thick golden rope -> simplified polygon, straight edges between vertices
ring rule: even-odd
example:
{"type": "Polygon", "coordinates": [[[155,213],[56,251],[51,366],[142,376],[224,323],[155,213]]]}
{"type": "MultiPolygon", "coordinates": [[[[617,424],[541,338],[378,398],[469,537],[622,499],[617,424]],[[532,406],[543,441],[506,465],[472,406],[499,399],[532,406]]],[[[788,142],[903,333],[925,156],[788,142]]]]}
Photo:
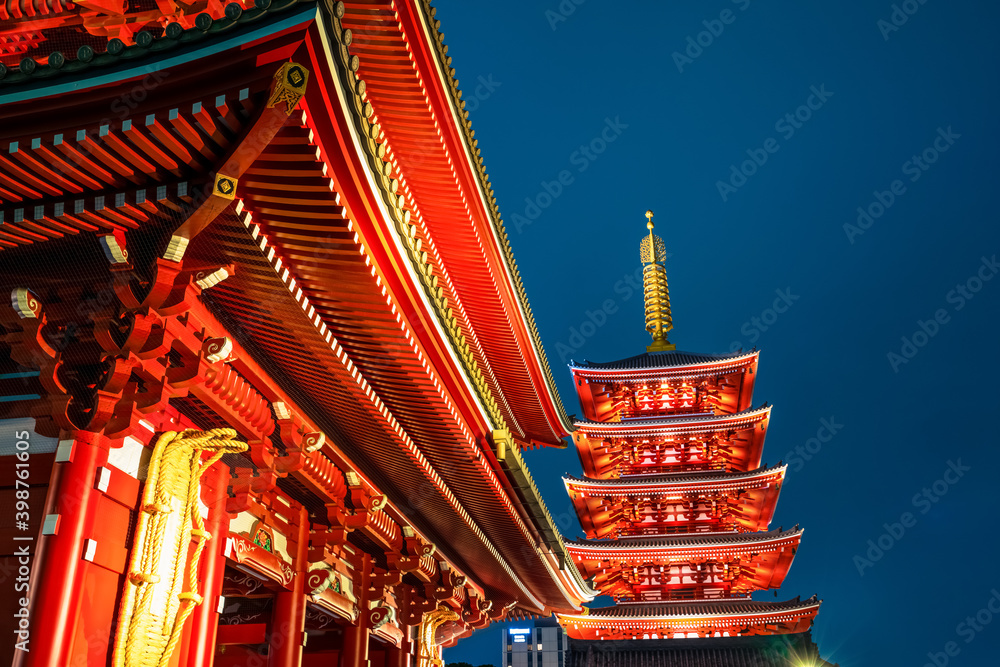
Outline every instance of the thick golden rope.
{"type": "Polygon", "coordinates": [[[418,660],[417,667],[443,667],[444,663],[441,654],[441,649],[436,640],[436,631],[442,625],[450,621],[459,620],[459,614],[443,606],[439,606],[436,610],[424,613],[419,626],[418,637],[418,660]]]}
{"type": "Polygon", "coordinates": [[[212,536],[206,532],[200,509],[200,479],[203,472],[226,453],[246,451],[247,445],[235,439],[236,431],[224,428],[206,431],[192,430],[163,433],[155,445],[150,462],[137,525],[115,641],[113,667],[166,667],[179,640],[185,622],[202,598],[198,591],[198,571],[201,554],[206,543],[212,536]],[[212,456],[202,463],[203,451],[213,452],[212,456]],[[160,570],[169,580],[161,581],[160,570]]]}

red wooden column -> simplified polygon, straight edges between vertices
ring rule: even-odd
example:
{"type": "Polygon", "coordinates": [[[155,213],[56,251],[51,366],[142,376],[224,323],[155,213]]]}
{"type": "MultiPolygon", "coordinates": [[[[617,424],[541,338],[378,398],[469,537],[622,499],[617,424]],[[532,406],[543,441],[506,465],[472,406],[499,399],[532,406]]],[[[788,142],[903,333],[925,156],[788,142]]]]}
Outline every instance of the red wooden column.
{"type": "Polygon", "coordinates": [[[294,562],[295,574],[292,584],[292,589],[279,592],[275,598],[268,663],[268,667],[301,667],[304,638],[305,608],[305,586],[308,568],[309,517],[306,509],[301,507],[299,511],[297,542],[294,562]]]}
{"type": "Polygon", "coordinates": [[[206,529],[212,537],[205,550],[200,566],[201,593],[203,597],[203,603],[195,609],[185,629],[185,644],[180,653],[188,657],[181,663],[189,667],[211,667],[213,663],[218,625],[218,606],[223,583],[225,564],[225,545],[229,530],[229,516],[226,511],[227,491],[229,480],[229,469],[221,463],[217,463],[202,476],[202,498],[207,506],[206,529]]]}
{"type": "Polygon", "coordinates": [[[369,628],[367,611],[369,600],[368,590],[371,572],[371,556],[364,553],[360,569],[360,576],[356,578],[354,592],[357,599],[358,617],[354,625],[344,626],[343,641],[340,657],[340,667],[368,667],[369,628]]]}
{"type": "Polygon", "coordinates": [[[110,443],[103,435],[80,431],[73,440],[61,441],[56,465],[60,468],[59,484],[48,491],[56,497],[54,513],[60,517],[56,534],[45,537],[45,563],[34,563],[32,568],[42,568],[52,576],[40,577],[38,592],[31,613],[31,650],[25,663],[31,667],[66,667],[70,662],[70,655],[84,592],[82,558],[84,554],[84,541],[92,535],[99,492],[95,487],[98,469],[107,464],[110,443]],[[72,443],[71,450],[65,450],[68,443],[72,443]],[[59,456],[67,456],[61,462],[59,456]]]}
{"type": "Polygon", "coordinates": [[[388,647],[387,654],[386,667],[411,667],[412,663],[412,643],[410,639],[410,634],[411,630],[410,626],[403,625],[401,629],[403,630],[403,638],[401,639],[399,647],[388,647]]]}

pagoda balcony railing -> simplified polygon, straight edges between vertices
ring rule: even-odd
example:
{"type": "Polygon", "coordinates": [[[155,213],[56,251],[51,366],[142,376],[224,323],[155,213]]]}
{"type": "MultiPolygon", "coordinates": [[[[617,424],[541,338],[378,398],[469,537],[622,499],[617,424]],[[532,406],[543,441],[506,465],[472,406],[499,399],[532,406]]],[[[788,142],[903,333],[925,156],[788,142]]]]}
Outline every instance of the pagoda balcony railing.
{"type": "Polygon", "coordinates": [[[620,477],[626,478],[630,476],[646,476],[664,473],[685,472],[720,471],[731,471],[724,460],[709,462],[689,463],[685,464],[677,463],[625,463],[620,465],[620,477]]]}
{"type": "Polygon", "coordinates": [[[645,409],[638,407],[619,408],[618,417],[623,420],[630,419],[649,419],[667,416],[719,414],[713,405],[703,404],[688,405],[669,408],[655,408],[645,409]]]}
{"type": "Polygon", "coordinates": [[[659,524],[658,525],[640,529],[628,529],[619,531],[619,539],[665,535],[684,534],[691,534],[726,531],[730,529],[729,525],[718,522],[703,522],[697,523],[659,524]]]}
{"type": "Polygon", "coordinates": [[[748,599],[749,595],[739,595],[731,593],[727,588],[718,588],[716,584],[714,588],[701,587],[674,589],[666,591],[649,590],[637,596],[620,598],[615,602],[622,603],[644,603],[670,601],[710,600],[721,599],[748,599]]]}

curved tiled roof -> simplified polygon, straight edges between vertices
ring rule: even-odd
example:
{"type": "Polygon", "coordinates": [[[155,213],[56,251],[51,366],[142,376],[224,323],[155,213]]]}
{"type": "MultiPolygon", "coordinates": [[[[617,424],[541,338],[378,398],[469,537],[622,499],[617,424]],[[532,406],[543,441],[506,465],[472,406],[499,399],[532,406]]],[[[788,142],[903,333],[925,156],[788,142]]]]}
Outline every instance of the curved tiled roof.
{"type": "MultiPolygon", "coordinates": [[[[14,84],[25,84],[70,75],[90,74],[94,70],[132,64],[150,56],[162,58],[161,54],[179,47],[198,43],[208,38],[219,38],[230,35],[233,29],[250,26],[267,16],[283,12],[300,4],[315,3],[311,0],[254,0],[253,8],[245,9],[234,1],[227,4],[223,17],[213,18],[207,11],[197,15],[194,27],[185,29],[177,22],[168,23],[159,36],[145,30],[136,34],[135,44],[127,45],[118,38],[110,39],[104,52],[97,52],[89,45],[83,45],[74,53],[67,55],[55,50],[47,56],[48,64],[40,64],[30,56],[22,59],[20,66],[14,71],[0,63],[0,92],[4,87],[14,84]]],[[[158,30],[160,25],[150,25],[150,30],[158,30]]]]}
{"type": "Polygon", "coordinates": [[[734,473],[715,471],[701,471],[677,473],[665,473],[656,475],[630,476],[620,479],[596,479],[567,475],[563,476],[564,483],[578,483],[614,487],[633,486],[655,484],[659,485],[680,484],[711,481],[734,482],[743,479],[749,479],[786,469],[786,464],[780,463],[774,466],[759,468],[751,471],[734,473]]]}
{"type": "Polygon", "coordinates": [[[716,667],[723,665],[730,667],[789,667],[789,655],[795,656],[799,664],[815,667],[838,667],[819,658],[819,651],[808,631],[793,634],[703,638],[693,641],[665,639],[611,639],[599,641],[571,638],[569,642],[570,651],[565,663],[567,667],[618,667],[623,665],[649,667],[716,667]]]}
{"type": "Polygon", "coordinates": [[[627,428],[631,429],[682,428],[688,425],[695,427],[705,422],[719,421],[719,428],[733,428],[732,422],[739,421],[751,422],[758,418],[763,418],[769,415],[772,406],[764,406],[760,408],[746,410],[732,414],[709,414],[689,415],[685,414],[651,419],[643,419],[616,421],[600,421],[581,419],[576,420],[574,424],[578,429],[595,428],[627,428]]]}
{"type": "Polygon", "coordinates": [[[469,121],[469,111],[462,96],[452,59],[448,54],[439,20],[435,18],[437,8],[431,6],[431,0],[421,0],[421,6],[436,48],[437,56],[464,139],[466,147],[480,187],[494,232],[504,256],[522,313],[526,323],[560,422],[569,431],[569,420],[556,387],[555,381],[513,253],[511,244],[498,208],[496,196],[485,168],[478,141],[469,121]]]}
{"type": "Polygon", "coordinates": [[[718,355],[685,352],[679,351],[646,353],[616,361],[608,362],[591,362],[587,360],[578,363],[571,360],[569,367],[573,368],[597,370],[641,370],[680,367],[738,361],[754,357],[759,353],[755,351],[718,355]]]}
{"type": "MultiPolygon", "coordinates": [[[[310,305],[307,321],[300,321],[301,312],[295,310],[298,306],[283,302],[280,307],[290,309],[294,315],[287,321],[282,318],[281,326],[270,327],[265,335],[273,336],[269,348],[261,354],[272,354],[276,359],[281,355],[288,355],[282,365],[291,374],[295,373],[310,380],[323,372],[327,383],[331,381],[326,372],[333,368],[338,375],[336,381],[348,387],[349,391],[326,392],[326,397],[316,399],[317,410],[325,411],[328,416],[336,414],[336,424],[327,423],[329,432],[337,432],[342,423],[348,421],[348,417],[343,417],[345,411],[343,407],[335,409],[327,409],[327,405],[334,408],[337,404],[349,406],[348,414],[364,414],[364,418],[349,425],[353,435],[351,455],[356,460],[363,458],[358,453],[361,449],[369,446],[385,433],[384,441],[391,441],[396,448],[391,463],[396,467],[390,467],[388,456],[391,449],[382,442],[378,448],[379,457],[366,464],[368,468],[369,477],[378,479],[381,484],[389,488],[401,485],[407,485],[406,476],[408,474],[416,479],[418,475],[424,475],[429,481],[427,487],[440,488],[440,493],[431,499],[432,491],[420,500],[436,503],[443,507],[451,505],[456,512],[463,513],[471,518],[462,520],[470,526],[464,532],[472,536],[469,541],[478,551],[499,552],[494,546],[493,541],[501,542],[508,539],[527,543],[522,536],[532,533],[540,534],[541,537],[533,537],[530,543],[536,545],[540,543],[545,545],[546,549],[536,549],[538,556],[536,560],[522,558],[517,560],[516,567],[524,567],[526,563],[534,571],[530,576],[540,576],[539,582],[532,582],[529,576],[519,573],[515,576],[504,576],[506,583],[515,595],[521,595],[515,586],[510,585],[511,579],[523,589],[522,604],[525,608],[533,610],[536,603],[546,602],[545,608],[566,608],[579,606],[574,597],[584,599],[592,598],[594,592],[586,588],[581,577],[562,549],[560,538],[547,511],[537,492],[513,479],[508,470],[496,470],[496,462],[491,463],[486,459],[482,459],[477,463],[465,464],[481,457],[461,457],[462,466],[440,464],[436,470],[434,460],[438,452],[432,450],[440,443],[435,442],[439,437],[443,438],[440,442],[449,447],[460,442],[462,447],[471,442],[467,431],[457,435],[457,428],[465,428],[454,408],[449,411],[455,420],[448,422],[448,428],[441,428],[436,423],[434,428],[425,427],[418,422],[428,418],[429,411],[436,408],[429,407],[429,403],[421,403],[421,408],[427,408],[428,412],[419,415],[408,410],[397,410],[396,415],[406,413],[408,418],[414,419],[409,425],[399,425],[404,422],[396,422],[391,410],[382,402],[382,397],[390,397],[394,400],[410,400],[404,390],[394,391],[382,391],[380,396],[374,387],[377,381],[384,382],[388,385],[393,382],[390,372],[404,373],[399,368],[406,368],[393,358],[391,371],[386,373],[383,366],[378,366],[383,359],[372,361],[368,359],[369,355],[362,353],[355,355],[353,360],[339,341],[351,338],[355,346],[353,352],[370,343],[366,333],[360,324],[356,328],[354,325],[362,321],[360,315],[357,321],[343,321],[338,324],[339,329],[349,334],[337,339],[331,344],[332,335],[330,332],[333,327],[328,328],[324,316],[333,321],[328,312],[321,312],[310,305]],[[458,494],[464,494],[467,490],[470,495],[459,500],[451,488],[457,485],[445,477],[449,475],[461,476],[473,467],[487,475],[487,485],[477,480],[465,486],[458,494]],[[486,523],[482,523],[482,518],[474,517],[475,505],[479,501],[490,505],[485,515],[486,523]],[[410,433],[417,434],[421,442],[420,449],[410,439],[410,433]],[[354,359],[366,358],[367,365],[354,365],[354,359]],[[286,333],[293,340],[294,344],[284,344],[286,333]],[[305,336],[300,333],[304,331],[309,337],[309,346],[303,343],[305,336]],[[405,459],[399,455],[402,451],[401,443],[407,450],[405,459]],[[488,526],[495,521],[507,523],[507,525],[496,524],[495,528],[488,526]],[[446,471],[446,476],[438,475],[437,470],[446,471]],[[316,341],[325,333],[324,343],[316,341]],[[371,427],[369,422],[378,422],[377,427],[371,427]],[[317,359],[321,359],[323,363],[309,363],[317,359]],[[386,426],[393,427],[393,432],[389,432],[386,426]],[[351,378],[347,379],[347,373],[351,371],[351,378]],[[368,384],[368,379],[372,379],[372,385],[368,384]],[[449,431],[454,431],[456,435],[451,435],[449,431]],[[534,599],[534,594],[538,595],[538,600],[534,599]],[[366,433],[367,428],[373,433],[366,433]],[[289,356],[295,361],[289,361],[289,356]],[[329,404],[323,401],[329,399],[329,404]],[[485,524],[488,528],[481,528],[485,524]],[[365,393],[360,393],[359,389],[365,393]],[[377,409],[379,413],[373,411],[377,409]]],[[[175,60],[180,56],[185,55],[184,45],[190,42],[201,48],[202,42],[207,36],[220,40],[234,38],[236,32],[242,40],[244,34],[255,35],[259,32],[251,32],[248,27],[243,27],[243,23],[252,24],[253,28],[269,37],[271,32],[282,34],[275,28],[285,24],[277,21],[255,21],[295,4],[296,0],[258,0],[256,10],[227,11],[227,18],[210,22],[207,18],[198,20],[198,27],[187,31],[178,31],[178,24],[171,24],[165,29],[164,37],[153,37],[146,32],[141,39],[137,38],[136,45],[127,47],[118,42],[109,52],[95,55],[85,50],[83,52],[86,57],[81,57],[78,61],[64,62],[62,58],[57,58],[58,66],[31,64],[25,72],[13,71],[6,73],[0,70],[0,78],[7,74],[3,84],[20,85],[32,78],[43,79],[57,74],[65,79],[75,76],[92,76],[91,72],[86,70],[103,68],[108,74],[119,73],[127,66],[132,67],[144,65],[144,61],[153,61],[157,63],[168,57],[175,60]],[[227,30],[223,36],[221,32],[227,30]]],[[[379,335],[391,330],[393,336],[397,337],[394,349],[399,350],[399,357],[407,356],[409,361],[417,347],[409,331],[404,330],[395,301],[386,297],[386,288],[376,281],[382,279],[376,275],[374,268],[370,270],[366,269],[357,269],[358,273],[372,276],[371,284],[366,282],[363,288],[358,286],[361,282],[351,283],[351,289],[356,291],[354,303],[363,303],[366,308],[363,323],[378,322],[383,329],[379,329],[379,335]],[[385,322],[390,322],[389,326],[383,326],[385,322]]],[[[276,293],[283,294],[289,284],[306,286],[306,280],[296,281],[288,277],[295,275],[290,269],[295,268],[290,262],[279,278],[274,277],[280,273],[271,260],[278,262],[277,266],[281,266],[282,256],[295,255],[295,251],[277,254],[273,247],[283,248],[276,239],[281,238],[283,233],[276,233],[269,237],[265,232],[259,232],[260,226],[256,225],[252,237],[260,243],[259,248],[252,250],[247,258],[243,258],[241,265],[254,259],[263,262],[263,268],[253,280],[270,281],[281,280],[276,293]],[[267,255],[266,262],[257,256],[267,245],[271,245],[271,254],[267,255]]],[[[322,23],[322,30],[328,31],[333,38],[331,50],[334,58],[332,67],[333,77],[342,76],[349,83],[356,82],[353,78],[358,66],[359,58],[356,54],[349,54],[346,48],[352,34],[348,31],[341,31],[338,22],[334,21],[322,23]]],[[[344,95],[346,116],[344,122],[348,124],[357,123],[355,129],[360,132],[362,137],[373,138],[372,126],[363,113],[363,106],[352,107],[365,88],[358,86],[353,88],[354,94],[350,93],[352,87],[345,85],[347,91],[344,95]],[[351,115],[352,110],[356,115],[351,115]]],[[[303,114],[301,123],[290,123],[285,130],[295,135],[289,138],[296,140],[291,144],[281,144],[281,148],[275,143],[275,157],[295,156],[295,160],[283,160],[282,165],[297,164],[299,156],[288,146],[301,147],[305,134],[302,130],[309,130],[307,142],[313,141],[312,126],[308,125],[307,117],[303,114]]],[[[336,243],[330,242],[322,251],[316,250],[302,262],[318,273],[316,269],[327,256],[323,253],[335,254],[340,248],[340,242],[346,245],[351,243],[358,244],[358,235],[354,233],[354,240],[350,241],[350,234],[345,234],[345,240],[338,238],[336,243]]],[[[239,248],[245,248],[243,230],[237,226],[242,220],[235,221],[236,233],[231,235],[220,227],[220,222],[216,222],[210,230],[205,233],[207,238],[209,233],[216,233],[239,248]]],[[[369,255],[362,249],[353,248],[341,257],[337,266],[347,266],[350,270],[362,262],[367,267],[372,265],[367,262],[369,255]]],[[[380,167],[385,167],[385,161],[378,162],[379,154],[371,149],[370,142],[365,141],[359,148],[358,163],[367,168],[372,169],[372,163],[380,167]],[[366,159],[371,161],[367,165],[363,164],[366,159]]],[[[296,12],[288,12],[289,16],[287,20],[294,20],[296,26],[305,21],[305,17],[311,15],[310,20],[315,20],[315,2],[311,0],[304,0],[296,12]]],[[[227,304],[229,312],[239,311],[246,314],[246,309],[240,310],[239,292],[229,292],[230,300],[227,304]]],[[[323,177],[327,176],[326,169],[328,165],[316,152],[315,160],[310,156],[308,169],[323,169],[323,177]]],[[[443,543],[447,541],[450,552],[460,552],[460,548],[454,545],[460,541],[456,535],[449,535],[447,540],[438,540],[443,543]]],[[[268,214],[267,224],[276,229],[285,222],[276,214],[268,214]]],[[[260,325],[260,320],[251,325],[243,324],[247,336],[267,328],[266,326],[252,327],[260,325]]],[[[297,228],[297,233],[301,235],[290,241],[286,235],[285,239],[292,247],[295,243],[306,244],[304,233],[301,226],[297,228]]],[[[425,382],[425,376],[430,376],[434,369],[427,369],[430,364],[417,356],[416,359],[423,361],[421,374],[419,382],[425,382]]],[[[343,3],[335,3],[331,0],[325,4],[333,7],[332,13],[335,18],[344,12],[343,3]]],[[[459,345],[456,356],[463,361],[471,355],[468,344],[464,348],[459,345]]],[[[481,562],[490,561],[490,556],[479,556],[464,559],[470,562],[475,562],[477,569],[481,562]]],[[[439,388],[440,383],[433,379],[436,394],[433,400],[437,401],[445,395],[445,390],[439,388]]],[[[504,557],[498,553],[493,556],[501,570],[509,569],[510,565],[504,565],[504,557]]],[[[297,304],[309,303],[304,294],[304,290],[300,288],[298,292],[300,296],[296,298],[297,304]]],[[[565,422],[565,430],[569,431],[569,422],[560,406],[558,410],[561,421],[565,422]]],[[[444,318],[449,329],[454,325],[454,317],[448,308],[448,315],[444,318]]],[[[297,391],[315,391],[315,385],[311,385],[307,388],[302,388],[300,381],[295,381],[297,391]]],[[[323,187],[323,198],[331,194],[339,196],[339,192],[333,192],[334,188],[323,187]]],[[[560,424],[553,424],[556,431],[553,436],[557,442],[561,440],[560,424]]],[[[389,172],[384,170],[374,172],[376,180],[382,176],[388,176],[389,172]]],[[[373,198],[379,195],[380,181],[373,186],[373,198]]],[[[476,578],[482,580],[482,576],[472,568],[463,567],[463,569],[472,571],[476,578]]],[[[321,40],[310,32],[313,47],[321,40]]],[[[310,285],[316,295],[324,295],[320,288],[310,285]]],[[[418,384],[416,379],[408,379],[407,387],[418,384]]],[[[318,217],[315,224],[326,223],[326,218],[318,217]]],[[[397,388],[405,384],[397,378],[401,376],[396,376],[397,388]]],[[[328,217],[345,220],[340,214],[332,215],[328,217]]],[[[249,229],[249,216],[242,227],[249,229]]],[[[509,375],[516,377],[520,374],[512,370],[509,375]]],[[[0,95],[7,92],[5,88],[0,87],[0,95]]],[[[70,81],[73,86],[83,85],[75,81],[70,81]]],[[[224,298],[222,294],[218,294],[219,303],[224,298]]],[[[322,55],[322,51],[314,49],[313,52],[322,55]]],[[[324,114],[314,114],[309,117],[319,117],[324,114]]],[[[333,299],[329,299],[327,303],[338,303],[333,299]]],[[[408,484],[412,488],[417,488],[418,484],[408,484]]],[[[444,509],[439,514],[443,516],[448,510],[444,509]]],[[[525,392],[530,396],[536,391],[525,392]]],[[[352,224],[349,219],[343,224],[352,224]]],[[[362,7],[361,11],[367,11],[367,7],[362,7]]],[[[506,317],[512,321],[514,315],[506,317]]],[[[494,332],[494,339],[500,335],[494,332]]],[[[38,83],[48,83],[47,79],[38,83]]],[[[27,93],[32,93],[34,89],[29,89],[27,93]]],[[[321,299],[315,297],[318,304],[321,299]]],[[[386,218],[385,223],[392,222],[386,218]]],[[[308,156],[313,154],[307,150],[308,156]]],[[[318,278],[315,283],[322,282],[318,278]]],[[[446,550],[442,543],[442,551],[446,550]]],[[[28,86],[21,87],[30,88],[30,81],[28,86]]],[[[349,426],[343,426],[345,431],[349,426]]],[[[465,567],[465,562],[459,564],[465,567]]],[[[318,396],[314,392],[311,396],[318,396]]],[[[428,512],[429,516],[435,512],[428,512]]],[[[541,364],[544,364],[544,355],[541,364]]],[[[351,3],[359,5],[363,3],[351,3]]],[[[51,83],[56,84],[55,79],[51,83]]],[[[310,172],[310,178],[314,175],[310,172]]],[[[332,309],[336,306],[328,306],[332,309]]],[[[554,400],[558,402],[557,396],[554,400]]],[[[330,372],[330,376],[335,374],[330,372]]],[[[234,247],[233,252],[237,251],[234,247]]]]}
{"type": "Polygon", "coordinates": [[[799,597],[783,602],[756,601],[749,599],[730,599],[695,601],[684,601],[653,603],[624,603],[611,607],[589,608],[588,618],[596,617],[618,619],[628,619],[700,616],[759,614],[793,612],[817,606],[821,603],[815,595],[803,602],[799,597]]]}
{"type": "Polygon", "coordinates": [[[801,535],[804,530],[796,526],[789,530],[776,529],[764,532],[742,533],[733,532],[719,533],[683,534],[614,540],[588,540],[566,541],[567,547],[614,549],[663,549],[685,547],[729,546],[762,542],[801,535]]]}

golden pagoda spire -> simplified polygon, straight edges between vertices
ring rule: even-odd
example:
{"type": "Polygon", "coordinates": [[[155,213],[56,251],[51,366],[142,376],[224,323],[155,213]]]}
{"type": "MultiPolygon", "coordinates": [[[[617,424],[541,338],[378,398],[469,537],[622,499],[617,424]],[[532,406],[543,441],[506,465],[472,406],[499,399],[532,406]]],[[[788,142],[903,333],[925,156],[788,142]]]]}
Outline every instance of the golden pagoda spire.
{"type": "Polygon", "coordinates": [[[643,264],[643,279],[646,329],[651,335],[654,341],[647,348],[647,352],[659,352],[675,350],[675,345],[667,341],[667,334],[672,328],[672,321],[669,296],[665,266],[666,252],[663,239],[654,234],[653,212],[647,209],[646,214],[649,235],[641,241],[640,250],[641,260],[643,264]]]}

